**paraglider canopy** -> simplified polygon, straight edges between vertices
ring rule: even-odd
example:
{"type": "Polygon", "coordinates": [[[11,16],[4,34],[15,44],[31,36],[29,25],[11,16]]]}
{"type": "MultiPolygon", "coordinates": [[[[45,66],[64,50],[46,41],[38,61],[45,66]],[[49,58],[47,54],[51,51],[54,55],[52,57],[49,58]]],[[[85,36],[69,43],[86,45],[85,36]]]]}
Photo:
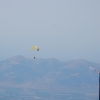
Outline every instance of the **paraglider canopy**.
{"type": "Polygon", "coordinates": [[[32,50],[37,49],[35,50],[39,51],[39,47],[37,46],[32,46],[31,49],[32,50]]]}

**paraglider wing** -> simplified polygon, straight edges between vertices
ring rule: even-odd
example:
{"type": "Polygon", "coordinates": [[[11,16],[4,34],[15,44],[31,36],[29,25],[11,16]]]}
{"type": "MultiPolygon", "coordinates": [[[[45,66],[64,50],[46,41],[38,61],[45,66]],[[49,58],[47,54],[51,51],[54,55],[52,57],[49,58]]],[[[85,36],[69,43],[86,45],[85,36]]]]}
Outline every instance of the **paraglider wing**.
{"type": "Polygon", "coordinates": [[[39,51],[39,47],[37,46],[32,46],[31,49],[32,50],[37,49],[35,50],[39,51]]]}

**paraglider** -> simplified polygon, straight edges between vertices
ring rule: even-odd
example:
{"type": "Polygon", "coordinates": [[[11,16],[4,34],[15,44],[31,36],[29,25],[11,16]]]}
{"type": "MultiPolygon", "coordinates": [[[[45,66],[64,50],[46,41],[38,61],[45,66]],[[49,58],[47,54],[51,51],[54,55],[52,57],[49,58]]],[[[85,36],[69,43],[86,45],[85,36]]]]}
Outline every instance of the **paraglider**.
{"type": "MultiPolygon", "coordinates": [[[[36,48],[36,51],[39,51],[39,47],[37,46],[33,46],[32,45],[31,50],[35,50],[36,48]]],[[[35,57],[34,58],[35,60],[35,57]]]]}

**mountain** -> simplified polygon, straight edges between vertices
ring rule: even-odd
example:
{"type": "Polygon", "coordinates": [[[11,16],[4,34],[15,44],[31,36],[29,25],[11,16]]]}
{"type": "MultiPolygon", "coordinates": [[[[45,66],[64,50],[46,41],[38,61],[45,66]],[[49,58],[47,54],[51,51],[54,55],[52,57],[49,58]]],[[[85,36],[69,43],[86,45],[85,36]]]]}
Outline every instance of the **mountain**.
{"type": "Polygon", "coordinates": [[[92,62],[87,61],[82,59],[67,61],[59,61],[59,60],[54,58],[44,59],[34,59],[26,58],[22,56],[18,55],[19,56],[15,56],[6,60],[0,61],[0,87],[16,87],[27,88],[31,88],[43,90],[57,91],[68,92],[74,91],[77,92],[98,92],[98,74],[97,70],[99,69],[100,65],[100,64],[92,62]],[[94,70],[91,70],[92,69],[94,70]]]}

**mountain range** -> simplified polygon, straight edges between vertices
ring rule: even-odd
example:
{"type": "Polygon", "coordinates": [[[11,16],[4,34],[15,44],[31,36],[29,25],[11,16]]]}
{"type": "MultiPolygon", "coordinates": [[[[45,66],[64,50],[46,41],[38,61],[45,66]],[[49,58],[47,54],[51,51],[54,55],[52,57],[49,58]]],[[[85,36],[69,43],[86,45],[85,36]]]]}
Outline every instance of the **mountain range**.
{"type": "Polygon", "coordinates": [[[2,61],[0,61],[0,87],[12,87],[27,88],[31,88],[35,89],[52,91],[69,92],[85,92],[89,93],[89,92],[93,93],[97,93],[98,91],[98,78],[99,80],[98,74],[100,66],[100,64],[98,63],[91,62],[83,59],[72,60],[68,61],[61,61],[57,59],[53,58],[44,59],[42,58],[35,59],[27,58],[23,57],[25,56],[18,55],[2,61]]]}

